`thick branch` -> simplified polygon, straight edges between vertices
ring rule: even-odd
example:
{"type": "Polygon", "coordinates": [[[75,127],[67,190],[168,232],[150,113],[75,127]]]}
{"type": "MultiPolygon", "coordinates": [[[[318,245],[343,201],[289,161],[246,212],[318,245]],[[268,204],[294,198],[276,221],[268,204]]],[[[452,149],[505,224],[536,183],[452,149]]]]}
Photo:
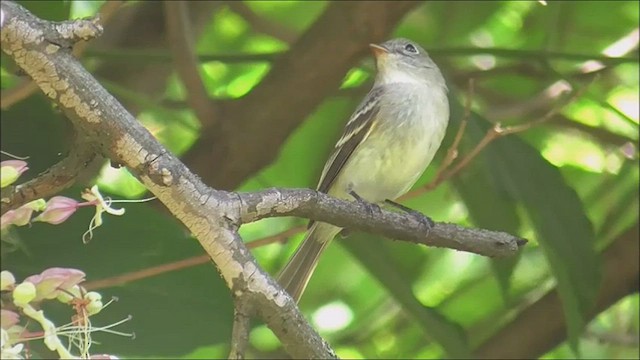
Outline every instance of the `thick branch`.
{"type": "Polygon", "coordinates": [[[130,114],[83,68],[67,49],[59,47],[46,40],[56,36],[54,26],[35,17],[20,5],[10,1],[3,1],[0,5],[6,20],[2,27],[1,36],[2,50],[14,59],[17,65],[33,78],[40,88],[64,113],[72,122],[77,130],[100,151],[114,161],[128,167],[144,184],[194,235],[217,266],[222,277],[232,290],[239,283],[256,305],[262,318],[280,339],[288,352],[295,358],[330,358],[336,355],[303,317],[292,298],[285,293],[273,279],[260,268],[240,237],[228,214],[237,213],[233,207],[237,198],[208,188],[174,156],[166,151],[140,123],[130,114]]]}
{"type": "MultiPolygon", "coordinates": [[[[38,86],[31,80],[24,79],[21,83],[12,88],[2,91],[1,94],[0,108],[5,109],[22,100],[28,97],[38,89],[38,86]]],[[[113,0],[104,3],[99,10],[98,15],[101,24],[105,24],[121,5],[121,1],[113,0]]],[[[74,46],[74,53],[76,57],[81,57],[86,47],[87,43],[86,41],[82,41],[74,46]]]]}
{"type": "Polygon", "coordinates": [[[298,216],[334,224],[343,227],[378,234],[391,238],[430,246],[443,247],[494,257],[512,256],[516,254],[520,246],[525,244],[526,240],[501,232],[461,227],[454,224],[438,223],[430,230],[417,218],[410,214],[386,211],[372,212],[365,204],[340,200],[319,192],[307,189],[271,189],[259,192],[239,194],[241,205],[239,218],[243,224],[267,217],[282,216],[298,216]]]}

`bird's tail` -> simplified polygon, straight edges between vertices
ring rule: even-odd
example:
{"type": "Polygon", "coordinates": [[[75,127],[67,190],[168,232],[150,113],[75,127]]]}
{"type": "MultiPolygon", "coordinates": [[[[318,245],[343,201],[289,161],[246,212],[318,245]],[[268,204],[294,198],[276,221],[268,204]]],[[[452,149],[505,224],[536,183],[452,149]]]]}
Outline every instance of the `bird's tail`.
{"type": "Polygon", "coordinates": [[[324,223],[315,222],[307,233],[305,238],[285,267],[283,269],[278,276],[278,281],[283,288],[298,302],[303,293],[316,266],[321,254],[329,242],[340,232],[341,228],[324,223]]]}

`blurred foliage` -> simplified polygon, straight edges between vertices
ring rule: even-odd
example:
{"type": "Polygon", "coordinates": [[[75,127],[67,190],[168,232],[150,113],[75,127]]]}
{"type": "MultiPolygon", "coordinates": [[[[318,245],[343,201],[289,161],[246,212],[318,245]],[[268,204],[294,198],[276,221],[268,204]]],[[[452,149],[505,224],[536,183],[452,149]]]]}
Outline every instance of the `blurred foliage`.
{"type": "MultiPolygon", "coordinates": [[[[569,331],[565,341],[542,358],[638,358],[638,293],[626,297],[588,322],[602,280],[601,252],[638,221],[638,1],[547,2],[440,2],[420,4],[399,23],[394,35],[413,39],[426,47],[448,77],[453,112],[447,138],[439,155],[416,186],[427,183],[434,175],[463,118],[467,79],[475,78],[472,113],[460,149],[463,154],[475,146],[492,124],[516,125],[534,121],[564,101],[557,89],[567,86],[585,93],[546,124],[492,143],[456,178],[425,194],[408,200],[406,204],[438,220],[505,231],[531,239],[519,258],[497,261],[452,250],[424,248],[357,233],[332,245],[325,254],[299,306],[343,358],[435,358],[465,356],[552,288],[559,289],[569,331]],[[602,59],[609,56],[627,58],[613,63],[602,59]]],[[[208,358],[227,356],[232,316],[231,296],[211,265],[205,264],[100,290],[120,299],[95,320],[110,324],[130,314],[134,317],[119,330],[136,332],[135,340],[102,333],[94,349],[127,357],[159,357],[208,358]]],[[[203,254],[197,242],[174,220],[146,204],[128,204],[126,216],[108,220],[86,247],[80,240],[91,214],[82,212],[58,227],[40,224],[17,230],[10,245],[3,240],[2,264],[21,278],[50,266],[77,267],[86,272],[89,280],[104,279],[203,254]]],[[[347,118],[372,82],[372,60],[366,58],[346,75],[342,88],[326,99],[282,145],[278,159],[237,188],[246,192],[269,187],[314,187],[325,160],[347,118]]],[[[241,61],[244,54],[276,54],[289,48],[288,42],[258,31],[254,23],[228,3],[219,3],[196,44],[200,55],[238,55],[239,61],[207,60],[200,65],[208,95],[218,99],[235,99],[248,93],[270,71],[272,56],[263,61],[241,61]]],[[[30,177],[46,169],[68,150],[70,126],[39,92],[2,112],[2,150],[29,157],[30,177]]],[[[137,118],[172,152],[184,154],[197,139],[201,126],[192,111],[172,104],[184,103],[186,91],[175,73],[168,78],[160,101],[98,78],[115,95],[142,108],[137,118]]],[[[297,37],[305,32],[327,7],[326,1],[244,2],[257,17],[297,37]]],[[[99,60],[129,66],[172,61],[167,49],[118,49],[89,52],[82,58],[89,66],[99,60]]],[[[101,6],[101,1],[20,2],[42,18],[56,20],[93,15],[101,6]]],[[[97,183],[116,198],[141,197],[145,189],[125,170],[104,166],[97,183]]],[[[252,251],[266,270],[276,273],[302,238],[300,233],[284,244],[271,244],[252,251]]],[[[304,223],[303,219],[275,218],[243,226],[240,233],[248,243],[304,223]]],[[[276,357],[284,355],[278,340],[263,324],[254,324],[248,357],[276,357]]],[[[20,76],[3,54],[1,78],[3,92],[21,82],[20,76]]],[[[81,186],[64,193],[77,198],[81,186]]]]}

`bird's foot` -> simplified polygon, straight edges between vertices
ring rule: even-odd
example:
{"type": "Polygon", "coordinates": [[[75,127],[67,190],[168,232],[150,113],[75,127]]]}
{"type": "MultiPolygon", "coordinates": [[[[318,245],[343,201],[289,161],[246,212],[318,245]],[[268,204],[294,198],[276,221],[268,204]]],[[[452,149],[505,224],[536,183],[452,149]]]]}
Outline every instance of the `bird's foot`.
{"type": "Polygon", "coordinates": [[[435,224],[432,219],[425,215],[420,212],[403,205],[391,200],[387,199],[384,202],[403,211],[409,214],[413,217],[425,228],[427,233],[435,226],[435,224]]]}
{"type": "Polygon", "coordinates": [[[354,191],[353,190],[348,193],[359,203],[362,204],[366,207],[368,212],[372,215],[375,213],[381,213],[381,209],[380,206],[374,203],[369,202],[361,197],[354,191]]]}

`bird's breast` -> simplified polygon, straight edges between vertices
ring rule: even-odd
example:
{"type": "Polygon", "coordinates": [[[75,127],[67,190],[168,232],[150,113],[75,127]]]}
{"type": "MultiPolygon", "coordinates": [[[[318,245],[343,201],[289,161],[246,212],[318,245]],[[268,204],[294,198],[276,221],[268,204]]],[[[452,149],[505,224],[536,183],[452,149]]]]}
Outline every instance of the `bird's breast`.
{"type": "Polygon", "coordinates": [[[444,136],[449,116],[449,110],[446,94],[442,88],[434,90],[427,87],[410,85],[406,88],[398,87],[387,92],[381,102],[382,105],[369,136],[357,147],[338,177],[334,195],[344,197],[351,189],[370,202],[378,202],[399,197],[411,188],[432,160],[444,136]]]}

